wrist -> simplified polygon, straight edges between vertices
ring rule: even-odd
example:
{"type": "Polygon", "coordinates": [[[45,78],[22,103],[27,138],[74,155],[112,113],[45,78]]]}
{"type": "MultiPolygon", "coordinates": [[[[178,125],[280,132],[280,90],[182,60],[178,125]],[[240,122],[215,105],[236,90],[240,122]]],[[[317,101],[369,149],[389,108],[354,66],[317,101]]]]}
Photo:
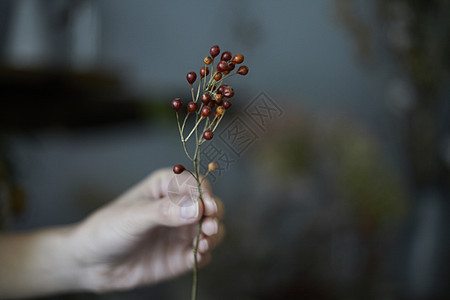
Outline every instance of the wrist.
{"type": "Polygon", "coordinates": [[[67,292],[84,290],[82,283],[82,274],[81,269],[74,258],[74,249],[72,240],[73,232],[73,226],[67,226],[41,230],[25,233],[20,233],[4,234],[0,236],[0,262],[2,266],[0,270],[0,297],[12,298],[33,297],[67,292]]]}
{"type": "Polygon", "coordinates": [[[60,293],[87,290],[83,283],[83,276],[82,267],[76,258],[76,254],[77,248],[73,237],[75,229],[75,225],[67,226],[49,229],[39,232],[35,242],[36,260],[36,269],[48,275],[42,279],[46,281],[42,283],[48,287],[48,293],[60,293]]]}

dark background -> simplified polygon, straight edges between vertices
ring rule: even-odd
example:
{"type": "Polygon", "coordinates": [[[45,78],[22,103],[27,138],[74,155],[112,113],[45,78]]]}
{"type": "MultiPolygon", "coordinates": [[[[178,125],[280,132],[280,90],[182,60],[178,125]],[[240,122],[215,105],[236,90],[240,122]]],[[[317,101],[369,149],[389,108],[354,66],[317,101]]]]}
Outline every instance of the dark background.
{"type": "MultiPolygon", "coordinates": [[[[230,140],[216,138],[212,141],[228,159],[212,179],[215,193],[221,197],[226,207],[227,238],[214,254],[213,262],[200,273],[200,299],[443,299],[449,297],[449,211],[450,121],[449,102],[450,5],[448,1],[358,0],[284,1],[93,1],[0,1],[0,192],[8,207],[1,207],[3,227],[16,231],[79,221],[96,208],[108,202],[155,169],[186,162],[169,102],[175,97],[190,98],[185,73],[198,70],[212,45],[217,44],[224,50],[243,53],[251,72],[244,78],[230,78],[236,93],[230,117],[222,126],[224,134],[235,125],[232,121],[237,117],[253,138],[237,150],[230,140]],[[251,113],[257,107],[266,114],[262,119],[251,113]]],[[[56,297],[63,299],[183,299],[189,296],[191,276],[187,275],[159,285],[127,292],[102,295],[78,294],[56,297]]]]}

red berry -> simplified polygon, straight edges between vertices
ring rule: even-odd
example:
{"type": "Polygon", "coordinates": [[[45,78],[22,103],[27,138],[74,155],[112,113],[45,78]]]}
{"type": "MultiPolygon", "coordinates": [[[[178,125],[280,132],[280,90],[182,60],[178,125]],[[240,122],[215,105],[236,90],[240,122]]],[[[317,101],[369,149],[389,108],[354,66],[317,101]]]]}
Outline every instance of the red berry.
{"type": "Polygon", "coordinates": [[[203,135],[203,138],[206,140],[211,140],[213,137],[213,132],[210,130],[206,130],[203,135]]]}
{"type": "Polygon", "coordinates": [[[213,59],[209,56],[208,56],[203,59],[205,60],[203,60],[206,65],[208,65],[212,63],[213,59]]]}
{"type": "Polygon", "coordinates": [[[175,98],[172,102],[171,106],[172,106],[173,109],[177,112],[181,109],[182,105],[182,101],[178,98],[175,98]]]}
{"type": "Polygon", "coordinates": [[[219,86],[219,87],[217,91],[218,94],[223,94],[223,92],[226,86],[227,87],[229,86],[227,85],[223,85],[219,86]]]}
{"type": "Polygon", "coordinates": [[[218,55],[219,55],[220,51],[220,49],[218,45],[215,45],[211,47],[210,52],[211,57],[214,58],[218,55]]]}
{"type": "Polygon", "coordinates": [[[240,66],[237,72],[239,74],[245,76],[248,72],[248,67],[244,65],[242,66],[240,66]]]}
{"type": "Polygon", "coordinates": [[[173,172],[176,174],[181,174],[184,170],[185,172],[185,167],[182,165],[175,165],[173,168],[173,172]]]}
{"type": "Polygon", "coordinates": [[[219,81],[222,77],[222,73],[218,72],[220,73],[216,73],[214,76],[214,80],[219,81]]]}
{"type": "Polygon", "coordinates": [[[227,109],[231,107],[232,103],[232,102],[228,100],[224,100],[222,105],[224,109],[227,109]]]}
{"type": "Polygon", "coordinates": [[[189,72],[186,77],[188,82],[192,85],[195,81],[197,77],[196,73],[194,72],[189,72]]]}
{"type": "Polygon", "coordinates": [[[233,58],[233,60],[232,60],[235,64],[239,64],[243,62],[244,60],[244,56],[241,54],[236,54],[233,58]]]}
{"type": "Polygon", "coordinates": [[[226,61],[220,61],[217,66],[217,68],[216,68],[218,72],[220,72],[227,71],[229,67],[226,61]]]}
{"type": "Polygon", "coordinates": [[[235,63],[231,62],[229,63],[228,64],[228,70],[230,71],[234,70],[235,66],[235,63]]]}
{"type": "Polygon", "coordinates": [[[226,61],[228,61],[232,59],[232,56],[231,52],[227,51],[226,51],[222,53],[221,60],[226,61]]]}
{"type": "Polygon", "coordinates": [[[202,117],[208,117],[211,113],[211,108],[207,107],[209,106],[204,106],[206,107],[203,107],[201,113],[202,117]]]}
{"type": "Polygon", "coordinates": [[[209,73],[209,69],[208,67],[204,68],[206,67],[202,67],[200,70],[200,74],[201,78],[202,78],[208,75],[209,73]]]}
{"type": "Polygon", "coordinates": [[[201,99],[202,103],[206,105],[210,102],[211,98],[212,97],[208,94],[203,94],[201,97],[201,99]]]}
{"type": "Polygon", "coordinates": [[[230,98],[234,96],[234,92],[233,88],[228,86],[223,89],[222,95],[226,98],[230,98]]]}
{"type": "Polygon", "coordinates": [[[206,105],[212,110],[213,110],[216,104],[216,102],[215,101],[211,101],[206,105]]]}
{"type": "Polygon", "coordinates": [[[192,113],[196,111],[198,107],[197,103],[193,102],[189,102],[187,106],[187,109],[189,113],[192,113]]]}

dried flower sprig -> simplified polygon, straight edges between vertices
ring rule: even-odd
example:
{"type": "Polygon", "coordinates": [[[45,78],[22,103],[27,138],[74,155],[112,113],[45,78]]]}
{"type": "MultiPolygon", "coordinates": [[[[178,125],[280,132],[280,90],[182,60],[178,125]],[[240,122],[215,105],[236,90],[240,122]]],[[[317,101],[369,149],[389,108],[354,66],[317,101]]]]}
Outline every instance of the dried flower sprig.
{"type": "MultiPolygon", "coordinates": [[[[227,110],[233,105],[230,100],[234,95],[234,89],[229,85],[224,83],[225,80],[237,74],[244,76],[248,74],[248,67],[244,65],[239,66],[238,70],[234,72],[235,66],[244,63],[244,56],[241,54],[232,55],[230,51],[223,51],[221,57],[214,70],[214,61],[221,52],[219,46],[215,45],[210,48],[210,55],[203,59],[204,66],[200,68],[199,74],[200,78],[195,92],[194,85],[197,79],[197,74],[194,72],[187,73],[186,78],[190,86],[192,100],[186,106],[186,114],[183,121],[180,123],[180,111],[183,107],[182,99],[176,98],[172,101],[171,105],[176,113],[178,128],[183,148],[187,156],[193,162],[193,170],[191,171],[183,166],[178,164],[174,166],[173,170],[175,174],[180,174],[185,171],[189,172],[196,181],[198,189],[198,201],[203,201],[201,185],[210,172],[214,171],[217,167],[216,162],[209,162],[207,172],[201,177],[199,168],[200,164],[200,149],[202,144],[212,139],[227,110]],[[191,117],[196,119],[191,130],[185,132],[187,121],[191,117]],[[194,139],[195,148],[192,155],[188,150],[187,143],[190,139],[194,139]]],[[[194,262],[193,271],[192,300],[197,299],[198,274],[197,253],[202,223],[202,219],[199,220],[193,252],[194,262]]]]}

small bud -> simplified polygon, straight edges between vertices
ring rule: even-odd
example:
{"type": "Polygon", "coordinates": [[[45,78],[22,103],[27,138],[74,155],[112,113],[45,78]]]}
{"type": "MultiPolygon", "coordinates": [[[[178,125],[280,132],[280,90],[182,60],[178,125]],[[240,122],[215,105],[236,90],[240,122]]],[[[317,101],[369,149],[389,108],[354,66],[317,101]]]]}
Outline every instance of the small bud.
{"type": "Polygon", "coordinates": [[[217,115],[219,116],[223,115],[224,111],[225,113],[225,108],[221,106],[218,106],[216,110],[217,115]]]}
{"type": "Polygon", "coordinates": [[[208,65],[212,63],[213,59],[209,56],[208,56],[203,59],[205,60],[203,60],[206,65],[208,65]]]}
{"type": "Polygon", "coordinates": [[[213,162],[210,162],[208,165],[208,171],[213,171],[217,168],[217,164],[213,162]]]}

